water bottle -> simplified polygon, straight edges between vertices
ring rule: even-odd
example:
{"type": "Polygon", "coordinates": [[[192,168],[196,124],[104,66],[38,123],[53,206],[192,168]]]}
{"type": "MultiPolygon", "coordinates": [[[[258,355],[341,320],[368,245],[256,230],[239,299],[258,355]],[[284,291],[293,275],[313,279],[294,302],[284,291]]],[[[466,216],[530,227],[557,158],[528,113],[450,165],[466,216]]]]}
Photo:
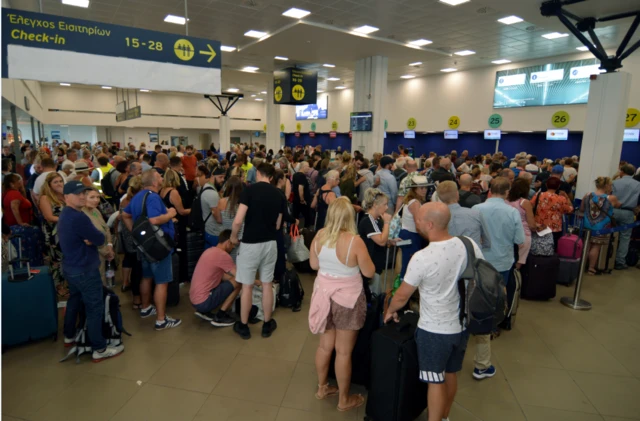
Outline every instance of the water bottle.
{"type": "Polygon", "coordinates": [[[107,261],[106,264],[106,270],[105,272],[107,284],[108,287],[113,288],[115,285],[115,280],[114,282],[115,274],[114,265],[112,261],[107,261]]]}

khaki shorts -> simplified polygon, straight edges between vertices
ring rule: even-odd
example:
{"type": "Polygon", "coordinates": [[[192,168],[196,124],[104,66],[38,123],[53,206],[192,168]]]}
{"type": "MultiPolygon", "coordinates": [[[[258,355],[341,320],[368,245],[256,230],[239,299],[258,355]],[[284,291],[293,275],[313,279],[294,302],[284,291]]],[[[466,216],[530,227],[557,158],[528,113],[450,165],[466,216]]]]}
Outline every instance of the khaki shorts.
{"type": "Polygon", "coordinates": [[[270,242],[257,243],[253,244],[241,243],[238,250],[236,279],[238,283],[250,285],[253,284],[256,278],[258,271],[260,275],[259,280],[264,283],[269,283],[273,281],[275,267],[277,259],[277,245],[276,241],[268,241],[270,242]]]}

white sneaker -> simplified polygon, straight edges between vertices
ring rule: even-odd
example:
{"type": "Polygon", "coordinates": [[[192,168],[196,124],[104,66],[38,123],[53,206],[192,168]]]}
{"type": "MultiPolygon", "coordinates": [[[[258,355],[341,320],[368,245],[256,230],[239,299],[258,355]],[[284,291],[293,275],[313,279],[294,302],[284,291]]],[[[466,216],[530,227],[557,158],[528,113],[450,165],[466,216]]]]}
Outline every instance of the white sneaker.
{"type": "Polygon", "coordinates": [[[73,338],[69,338],[65,337],[64,340],[64,346],[65,348],[72,347],[74,344],[75,346],[75,337],[73,338]]]}
{"type": "Polygon", "coordinates": [[[108,346],[102,351],[93,351],[92,357],[94,362],[99,362],[109,358],[115,357],[124,351],[124,345],[121,345],[115,346],[108,346]]]}

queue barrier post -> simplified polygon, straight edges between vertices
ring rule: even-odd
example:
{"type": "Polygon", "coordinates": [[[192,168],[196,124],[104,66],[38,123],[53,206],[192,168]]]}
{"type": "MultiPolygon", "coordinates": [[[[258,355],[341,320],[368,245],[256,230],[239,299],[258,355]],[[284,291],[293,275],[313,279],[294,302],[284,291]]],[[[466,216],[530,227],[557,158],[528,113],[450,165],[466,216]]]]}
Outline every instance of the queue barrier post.
{"type": "Polygon", "coordinates": [[[591,236],[591,230],[585,229],[586,234],[584,238],[580,269],[576,284],[573,298],[566,296],[561,298],[560,302],[564,305],[574,310],[586,311],[592,309],[592,304],[589,302],[580,298],[581,287],[584,274],[587,263],[587,259],[589,248],[589,244],[591,236]]]}

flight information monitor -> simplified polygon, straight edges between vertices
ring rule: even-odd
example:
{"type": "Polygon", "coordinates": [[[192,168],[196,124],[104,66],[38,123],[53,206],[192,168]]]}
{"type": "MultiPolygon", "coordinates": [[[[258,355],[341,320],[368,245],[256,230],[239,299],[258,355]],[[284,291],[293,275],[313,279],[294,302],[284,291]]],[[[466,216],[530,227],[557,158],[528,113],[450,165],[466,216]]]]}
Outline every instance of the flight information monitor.
{"type": "Polygon", "coordinates": [[[487,140],[500,140],[501,138],[501,131],[499,130],[485,130],[484,133],[484,139],[487,140]]]}
{"type": "Polygon", "coordinates": [[[458,130],[445,130],[444,133],[444,139],[458,139],[458,130]]]}
{"type": "Polygon", "coordinates": [[[640,140],[640,129],[625,129],[624,132],[624,136],[623,141],[626,142],[639,142],[640,140]]]}
{"type": "Polygon", "coordinates": [[[372,131],[372,112],[351,112],[350,115],[350,131],[372,131]]]}

